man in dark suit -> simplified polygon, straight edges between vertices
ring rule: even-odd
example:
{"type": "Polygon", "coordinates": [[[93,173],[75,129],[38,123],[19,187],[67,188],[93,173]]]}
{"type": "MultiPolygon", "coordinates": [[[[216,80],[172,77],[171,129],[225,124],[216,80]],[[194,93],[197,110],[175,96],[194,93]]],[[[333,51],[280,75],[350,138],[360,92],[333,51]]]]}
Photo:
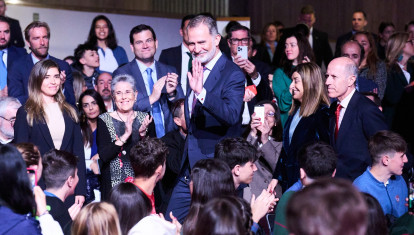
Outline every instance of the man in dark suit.
{"type": "Polygon", "coordinates": [[[6,4],[4,0],[0,0],[0,16],[1,16],[5,17],[8,21],[10,26],[10,44],[17,47],[24,47],[24,42],[21,28],[18,20],[8,17],[5,16],[6,6],[6,4]]]}
{"type": "Polygon", "coordinates": [[[326,84],[328,92],[329,98],[335,98],[338,100],[331,104],[329,126],[330,142],[338,155],[338,160],[336,176],[353,180],[364,172],[371,163],[371,159],[368,148],[368,141],[370,137],[380,130],[387,130],[388,128],[383,115],[374,103],[364,96],[358,93],[355,89],[355,82],[358,72],[358,68],[351,59],[344,57],[333,59],[327,68],[326,77],[326,84]]]}
{"type": "Polygon", "coordinates": [[[48,52],[49,47],[50,31],[49,27],[46,22],[34,21],[27,26],[25,30],[25,38],[31,51],[32,52],[21,57],[12,64],[8,73],[7,78],[9,96],[16,97],[24,105],[28,97],[28,83],[30,74],[34,64],[41,60],[48,59],[52,60],[57,63],[61,72],[60,75],[63,84],[63,89],[66,101],[75,106],[76,102],[74,96],[72,71],[69,65],[65,62],[52,56],[48,52]]]}
{"type": "Polygon", "coordinates": [[[187,35],[186,28],[190,20],[196,16],[194,15],[187,15],[181,19],[181,27],[179,31],[182,38],[182,43],[178,46],[162,50],[159,58],[159,62],[175,67],[178,75],[180,75],[181,80],[180,81],[183,92],[186,94],[187,88],[187,73],[191,67],[191,54],[188,48],[187,39],[188,41],[187,35]]]}
{"type": "MultiPolygon", "coordinates": [[[[356,10],[358,11],[354,11],[352,18],[352,31],[342,35],[337,39],[335,50],[335,57],[339,57],[341,53],[341,49],[342,45],[352,37],[355,33],[360,31],[364,31],[365,26],[368,24],[367,17],[366,13],[365,12],[361,10],[356,10]]],[[[377,36],[373,34],[374,38],[377,36]]]]}
{"type": "Polygon", "coordinates": [[[145,112],[150,112],[154,119],[157,137],[160,138],[166,133],[175,129],[172,115],[169,108],[169,103],[184,97],[181,87],[179,83],[178,76],[174,67],[155,61],[154,57],[158,44],[154,30],[150,26],[141,24],[132,29],[129,36],[130,37],[131,49],[135,55],[135,59],[114,71],[113,76],[121,74],[128,74],[132,76],[136,79],[136,88],[138,92],[137,100],[134,105],[134,109],[145,112]]]}
{"type": "Polygon", "coordinates": [[[9,21],[4,17],[0,15],[0,97],[4,97],[8,96],[7,81],[7,74],[10,69],[12,64],[20,57],[26,54],[25,49],[13,46],[10,43],[10,39],[11,37],[9,21]]]}
{"type": "Polygon", "coordinates": [[[185,102],[185,111],[186,123],[188,131],[180,175],[171,197],[167,212],[172,211],[179,221],[183,221],[189,210],[191,198],[189,188],[189,180],[190,170],[198,160],[213,157],[215,146],[222,138],[240,136],[241,128],[241,115],[243,103],[245,77],[237,65],[228,59],[219,49],[219,44],[221,36],[218,34],[216,22],[211,17],[200,15],[190,21],[187,27],[188,39],[188,45],[194,59],[192,63],[192,74],[188,73],[188,89],[185,102]]]}
{"type": "Polygon", "coordinates": [[[329,44],[328,34],[324,32],[317,30],[313,26],[316,21],[314,8],[310,5],[305,5],[301,10],[299,21],[305,24],[309,27],[310,35],[308,39],[310,44],[313,49],[316,59],[316,63],[321,67],[323,61],[326,67],[332,59],[333,55],[332,50],[329,44]]]}
{"type": "Polygon", "coordinates": [[[240,67],[245,75],[245,86],[254,86],[258,94],[254,94],[250,89],[245,89],[242,119],[242,126],[249,125],[250,121],[250,117],[253,113],[255,104],[263,100],[272,100],[272,92],[269,85],[268,76],[271,72],[271,68],[265,63],[258,60],[252,59],[252,43],[250,31],[247,27],[240,25],[235,25],[229,29],[228,36],[228,43],[231,53],[231,57],[234,63],[240,67]],[[249,59],[243,58],[238,53],[238,46],[247,46],[249,59]]]}

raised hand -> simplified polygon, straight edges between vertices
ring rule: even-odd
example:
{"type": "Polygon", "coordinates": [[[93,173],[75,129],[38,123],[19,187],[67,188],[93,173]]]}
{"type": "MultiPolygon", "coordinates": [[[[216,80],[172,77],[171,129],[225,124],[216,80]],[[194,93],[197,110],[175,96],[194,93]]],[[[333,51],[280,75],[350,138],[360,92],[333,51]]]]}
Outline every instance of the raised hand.
{"type": "Polygon", "coordinates": [[[144,118],[144,119],[139,129],[139,135],[142,137],[146,136],[147,130],[148,127],[151,122],[152,122],[153,118],[148,115],[144,118]]]}
{"type": "Polygon", "coordinates": [[[200,61],[196,59],[195,58],[192,62],[192,75],[189,71],[188,74],[188,76],[190,88],[194,91],[195,94],[200,94],[203,88],[203,68],[200,61]]]}
{"type": "Polygon", "coordinates": [[[178,75],[175,73],[169,73],[167,74],[166,83],[166,90],[168,94],[168,95],[173,96],[177,86],[178,82],[178,75]]]}
{"type": "Polygon", "coordinates": [[[167,75],[162,77],[154,84],[152,93],[149,97],[149,100],[151,105],[159,100],[159,99],[161,95],[162,90],[164,87],[166,83],[167,75]]]}

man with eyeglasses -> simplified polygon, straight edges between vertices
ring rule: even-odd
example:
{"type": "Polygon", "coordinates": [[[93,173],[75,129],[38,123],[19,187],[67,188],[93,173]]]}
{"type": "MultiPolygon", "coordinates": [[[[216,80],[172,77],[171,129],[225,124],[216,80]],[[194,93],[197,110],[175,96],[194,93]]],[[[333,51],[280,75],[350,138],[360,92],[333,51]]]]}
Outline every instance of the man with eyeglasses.
{"type": "Polygon", "coordinates": [[[0,144],[7,144],[13,142],[14,136],[14,124],[16,117],[17,110],[20,108],[21,104],[18,99],[11,97],[3,97],[1,98],[0,99],[0,144]]]}
{"type": "Polygon", "coordinates": [[[250,31],[247,27],[240,25],[236,25],[231,27],[228,34],[228,45],[229,45],[233,62],[240,67],[244,73],[246,79],[245,82],[245,87],[254,86],[258,94],[254,94],[251,89],[247,88],[245,89],[242,119],[242,125],[245,127],[249,125],[250,121],[250,117],[253,113],[255,104],[263,100],[272,100],[272,92],[269,85],[268,76],[271,72],[271,68],[266,64],[258,60],[252,59],[254,52],[252,48],[252,41],[250,31]],[[248,46],[248,59],[242,58],[238,53],[238,46],[248,46]]]}
{"type": "Polygon", "coordinates": [[[174,67],[155,61],[154,57],[158,44],[155,33],[151,26],[141,24],[132,29],[129,36],[130,37],[131,49],[135,56],[134,60],[114,71],[113,77],[120,74],[127,74],[133,76],[136,80],[136,88],[138,92],[138,96],[133,109],[144,112],[150,112],[154,119],[157,139],[163,137],[166,133],[176,129],[171,112],[169,108],[169,103],[184,97],[179,78],[174,67]]]}

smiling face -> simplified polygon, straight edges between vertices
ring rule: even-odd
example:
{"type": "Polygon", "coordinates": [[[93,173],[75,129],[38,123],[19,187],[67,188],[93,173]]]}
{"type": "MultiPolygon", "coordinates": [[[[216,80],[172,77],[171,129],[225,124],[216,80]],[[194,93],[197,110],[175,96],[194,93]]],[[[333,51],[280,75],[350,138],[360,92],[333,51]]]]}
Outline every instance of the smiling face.
{"type": "Polygon", "coordinates": [[[218,47],[220,40],[220,35],[211,36],[207,26],[203,24],[199,24],[197,27],[188,28],[188,35],[189,49],[193,56],[195,58],[201,62],[202,64],[206,64],[213,59],[218,52],[218,47]]]}
{"type": "Polygon", "coordinates": [[[100,113],[99,107],[96,100],[91,96],[87,95],[83,97],[81,103],[82,101],[82,108],[85,114],[88,119],[96,119],[100,113]]]}
{"type": "Polygon", "coordinates": [[[102,19],[101,19],[97,21],[96,20],[95,27],[95,33],[98,40],[106,40],[109,34],[109,30],[108,25],[106,21],[102,19]]]}
{"type": "Polygon", "coordinates": [[[289,89],[291,90],[292,96],[294,99],[300,102],[302,102],[303,92],[303,86],[302,79],[299,73],[295,72],[292,75],[292,82],[290,85],[289,89]]]}
{"type": "Polygon", "coordinates": [[[137,92],[135,91],[134,90],[130,83],[126,82],[119,82],[115,85],[113,93],[114,95],[114,99],[117,109],[122,112],[127,112],[131,111],[135,102],[137,96],[137,92]]]}
{"type": "Polygon", "coordinates": [[[45,58],[48,54],[49,43],[49,39],[47,31],[48,30],[44,27],[36,27],[29,30],[29,41],[27,41],[32,52],[37,58],[41,60],[45,58]]]}
{"type": "Polygon", "coordinates": [[[409,161],[408,160],[406,154],[401,152],[393,152],[395,153],[391,153],[386,156],[382,157],[386,159],[383,159],[384,162],[385,160],[388,169],[390,172],[391,173],[395,175],[401,175],[403,170],[404,164],[409,161]]]}
{"type": "Polygon", "coordinates": [[[285,53],[287,57],[287,59],[293,61],[293,65],[297,65],[298,63],[299,49],[298,42],[296,38],[297,37],[292,36],[292,37],[287,38],[285,44],[285,53]]]}
{"type": "Polygon", "coordinates": [[[42,83],[41,88],[41,92],[44,97],[54,97],[57,93],[60,87],[61,81],[59,73],[59,69],[53,67],[49,69],[42,83]]]}
{"type": "Polygon", "coordinates": [[[158,46],[158,41],[154,39],[152,34],[150,30],[144,30],[140,32],[133,35],[133,43],[131,46],[131,48],[134,54],[136,59],[144,63],[151,63],[153,62],[155,53],[158,46]]]}

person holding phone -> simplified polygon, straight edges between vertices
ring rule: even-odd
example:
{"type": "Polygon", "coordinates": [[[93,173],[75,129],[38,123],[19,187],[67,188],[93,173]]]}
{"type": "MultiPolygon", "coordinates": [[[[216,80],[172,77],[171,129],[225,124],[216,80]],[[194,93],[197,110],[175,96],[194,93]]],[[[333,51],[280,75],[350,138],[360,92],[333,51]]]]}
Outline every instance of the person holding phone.
{"type": "Polygon", "coordinates": [[[283,39],[279,42],[279,46],[282,47],[284,52],[281,57],[278,67],[274,73],[273,78],[273,89],[278,105],[280,109],[282,124],[284,127],[289,115],[289,110],[291,110],[292,102],[292,94],[290,93],[289,86],[292,81],[290,77],[292,76],[293,70],[298,64],[305,62],[314,62],[315,60],[313,52],[307,39],[301,34],[297,32],[289,32],[283,35],[283,39]]]}
{"type": "Polygon", "coordinates": [[[293,98],[293,103],[289,112],[289,116],[284,128],[283,139],[283,148],[284,152],[280,157],[273,177],[280,182],[282,187],[285,191],[300,179],[299,164],[297,158],[297,154],[303,145],[309,142],[321,140],[329,144],[329,100],[325,89],[320,67],[315,63],[302,63],[295,67],[292,76],[292,81],[289,88],[293,98]]]}
{"type": "Polygon", "coordinates": [[[247,27],[240,25],[235,25],[229,29],[228,36],[228,45],[229,45],[233,62],[240,67],[244,73],[246,78],[245,87],[244,102],[242,118],[242,125],[246,128],[249,126],[251,113],[253,115],[255,105],[259,102],[265,100],[272,100],[272,93],[269,84],[268,77],[271,72],[271,68],[265,63],[253,58],[252,57],[255,52],[252,47],[253,43],[251,37],[250,31],[247,27]]]}

